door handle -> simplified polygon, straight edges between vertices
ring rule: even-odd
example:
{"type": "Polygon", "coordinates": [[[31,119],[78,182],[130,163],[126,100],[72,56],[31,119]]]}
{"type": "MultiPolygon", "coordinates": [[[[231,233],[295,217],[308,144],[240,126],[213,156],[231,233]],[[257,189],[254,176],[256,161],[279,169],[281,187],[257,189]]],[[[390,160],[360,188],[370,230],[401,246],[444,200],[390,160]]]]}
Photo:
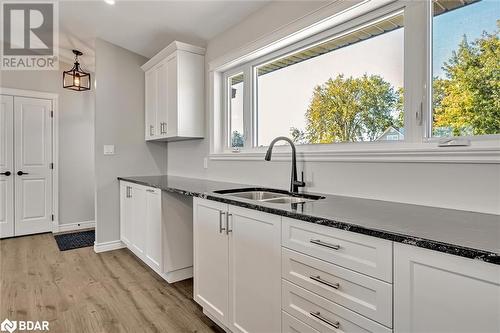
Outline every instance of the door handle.
{"type": "Polygon", "coordinates": [[[11,172],[9,171],[5,171],[7,172],[0,173],[0,175],[10,176],[11,174],[11,172]]]}
{"type": "Polygon", "coordinates": [[[18,171],[17,174],[19,176],[25,175],[30,174],[22,171],[18,171]]]}

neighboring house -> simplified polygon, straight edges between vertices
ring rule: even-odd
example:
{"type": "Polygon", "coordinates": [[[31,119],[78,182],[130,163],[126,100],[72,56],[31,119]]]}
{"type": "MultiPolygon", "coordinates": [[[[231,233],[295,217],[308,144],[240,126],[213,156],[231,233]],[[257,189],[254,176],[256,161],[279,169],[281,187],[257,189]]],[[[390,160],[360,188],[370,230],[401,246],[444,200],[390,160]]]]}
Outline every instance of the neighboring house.
{"type": "Polygon", "coordinates": [[[389,126],[375,141],[391,141],[404,140],[404,128],[399,129],[393,126],[389,126]]]}

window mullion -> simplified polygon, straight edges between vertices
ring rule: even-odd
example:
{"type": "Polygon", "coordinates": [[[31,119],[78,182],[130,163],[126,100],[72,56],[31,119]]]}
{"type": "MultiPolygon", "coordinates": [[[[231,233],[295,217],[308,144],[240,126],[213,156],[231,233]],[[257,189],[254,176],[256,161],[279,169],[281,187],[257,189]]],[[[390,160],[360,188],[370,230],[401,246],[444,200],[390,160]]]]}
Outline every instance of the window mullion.
{"type": "Polygon", "coordinates": [[[404,87],[405,135],[405,141],[413,143],[422,142],[423,140],[428,109],[427,86],[426,82],[427,76],[427,48],[428,40],[426,11],[427,1],[413,1],[408,3],[405,9],[404,64],[404,87]]]}
{"type": "Polygon", "coordinates": [[[244,148],[253,148],[253,142],[252,105],[251,100],[252,102],[252,79],[251,66],[247,65],[243,70],[244,76],[244,91],[243,114],[243,124],[245,136],[244,137],[244,148]]]}

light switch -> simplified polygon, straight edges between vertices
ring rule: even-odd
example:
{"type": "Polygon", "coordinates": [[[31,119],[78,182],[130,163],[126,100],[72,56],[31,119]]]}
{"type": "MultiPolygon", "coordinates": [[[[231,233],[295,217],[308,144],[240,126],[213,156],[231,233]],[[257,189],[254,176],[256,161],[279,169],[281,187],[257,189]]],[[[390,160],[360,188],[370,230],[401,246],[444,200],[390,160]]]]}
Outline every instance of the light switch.
{"type": "Polygon", "coordinates": [[[104,148],[104,155],[114,155],[115,153],[115,146],[113,145],[105,145],[103,146],[104,148]]]}

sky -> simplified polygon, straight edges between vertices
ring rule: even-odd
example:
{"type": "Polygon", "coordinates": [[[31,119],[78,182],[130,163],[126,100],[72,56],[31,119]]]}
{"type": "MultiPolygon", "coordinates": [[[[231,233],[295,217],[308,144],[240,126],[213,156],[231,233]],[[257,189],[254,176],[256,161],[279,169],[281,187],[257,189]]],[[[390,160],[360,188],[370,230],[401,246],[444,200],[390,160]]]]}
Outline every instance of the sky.
{"type": "Polygon", "coordinates": [[[500,0],[483,0],[478,2],[435,17],[433,21],[433,72],[435,76],[443,76],[442,64],[452,56],[452,52],[461,41],[465,34],[469,42],[481,36],[482,32],[486,30],[487,32],[491,33],[496,30],[496,20],[500,19],[500,0]]]}
{"type": "MultiPolygon", "coordinates": [[[[346,76],[361,77],[364,73],[380,75],[396,88],[403,86],[403,53],[404,33],[403,29],[399,29],[364,41],[259,77],[258,84],[259,95],[258,100],[258,145],[268,145],[273,138],[281,135],[290,136],[290,127],[304,129],[306,125],[305,113],[310,102],[314,87],[342,73],[346,76]]],[[[470,42],[481,35],[483,31],[492,32],[496,30],[496,20],[500,18],[500,0],[483,0],[477,3],[435,17],[433,23],[433,65],[434,75],[443,76],[442,64],[450,58],[465,34],[470,42]]],[[[241,111],[232,113],[233,129],[243,133],[242,106],[242,83],[238,87],[237,97],[232,100],[232,109],[241,111]]]]}

